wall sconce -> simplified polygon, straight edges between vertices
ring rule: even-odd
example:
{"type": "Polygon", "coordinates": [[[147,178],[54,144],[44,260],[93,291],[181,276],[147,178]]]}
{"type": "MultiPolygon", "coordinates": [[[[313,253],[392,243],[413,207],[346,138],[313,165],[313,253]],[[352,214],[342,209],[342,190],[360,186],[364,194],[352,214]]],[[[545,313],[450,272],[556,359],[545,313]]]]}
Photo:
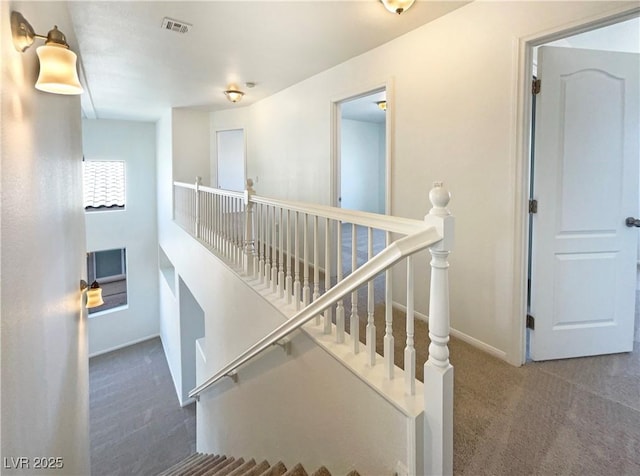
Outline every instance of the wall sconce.
{"type": "Polygon", "coordinates": [[[239,102],[242,98],[244,96],[244,92],[241,91],[236,89],[229,89],[224,91],[225,96],[226,95],[227,99],[233,103],[239,102]]]}
{"type": "Polygon", "coordinates": [[[80,283],[80,288],[83,293],[86,289],[87,298],[86,305],[87,308],[94,308],[103,305],[104,303],[102,296],[102,290],[99,284],[96,280],[89,286],[87,282],[82,279],[80,283]]]}
{"type": "Polygon", "coordinates": [[[413,4],[415,0],[380,0],[386,9],[390,12],[400,14],[409,9],[413,4]]]}
{"type": "Polygon", "coordinates": [[[23,53],[33,44],[36,38],[45,39],[45,45],[38,47],[37,52],[40,64],[40,72],[35,87],[39,90],[50,93],[68,95],[77,95],[82,93],[83,89],[79,81],[76,67],[77,57],[75,53],[70,50],[65,36],[56,26],[48,32],[47,37],[35,33],[33,28],[20,12],[12,11],[11,16],[11,26],[13,42],[17,51],[23,53]]]}
{"type": "Polygon", "coordinates": [[[387,104],[386,100],[381,100],[383,101],[377,101],[376,104],[381,110],[386,112],[387,108],[387,104]]]}

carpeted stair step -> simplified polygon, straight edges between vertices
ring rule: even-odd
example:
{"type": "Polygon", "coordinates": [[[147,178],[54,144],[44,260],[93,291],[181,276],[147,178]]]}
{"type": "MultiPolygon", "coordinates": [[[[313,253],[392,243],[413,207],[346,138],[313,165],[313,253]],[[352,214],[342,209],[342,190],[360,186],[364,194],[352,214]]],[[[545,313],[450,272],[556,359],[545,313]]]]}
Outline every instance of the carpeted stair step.
{"type": "Polygon", "coordinates": [[[226,456],[214,455],[206,455],[207,457],[198,464],[187,471],[181,472],[179,476],[201,476],[207,472],[211,469],[226,461],[226,456]]]}
{"type": "Polygon", "coordinates": [[[290,470],[286,472],[284,476],[308,476],[308,474],[300,463],[298,463],[290,470]]]}
{"type": "Polygon", "coordinates": [[[286,467],[281,461],[277,463],[272,467],[271,467],[259,475],[262,476],[280,476],[284,475],[287,471],[286,467]]]}
{"type": "Polygon", "coordinates": [[[259,476],[270,467],[270,464],[265,460],[260,463],[260,464],[249,470],[246,474],[242,474],[241,476],[259,476]]]}
{"type": "Polygon", "coordinates": [[[328,471],[326,467],[322,466],[316,470],[311,476],[332,476],[330,472],[328,471]]]}
{"type": "Polygon", "coordinates": [[[253,459],[245,462],[236,468],[230,473],[226,476],[246,476],[250,470],[253,470],[257,465],[256,461],[253,459]]]}
{"type": "MultiPolygon", "coordinates": [[[[161,473],[157,476],[310,476],[299,462],[289,470],[281,461],[272,466],[265,460],[258,465],[254,459],[246,461],[242,458],[236,459],[221,455],[214,455],[195,453],[161,473]]],[[[310,475],[312,476],[332,476],[326,467],[322,466],[310,475]]],[[[346,476],[361,476],[354,469],[346,476]]]]}
{"type": "Polygon", "coordinates": [[[172,466],[158,475],[159,476],[175,476],[178,471],[185,468],[189,468],[193,464],[202,459],[205,458],[205,455],[198,453],[194,453],[181,461],[172,466]]]}

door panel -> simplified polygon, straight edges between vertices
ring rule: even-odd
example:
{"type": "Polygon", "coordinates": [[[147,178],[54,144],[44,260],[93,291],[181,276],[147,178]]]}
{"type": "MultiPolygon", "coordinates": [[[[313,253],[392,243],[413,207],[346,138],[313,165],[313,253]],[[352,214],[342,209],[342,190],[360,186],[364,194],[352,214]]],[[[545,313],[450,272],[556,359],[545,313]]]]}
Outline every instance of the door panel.
{"type": "Polygon", "coordinates": [[[533,216],[532,244],[533,248],[530,313],[535,317],[535,329],[531,334],[531,358],[541,360],[630,351],[633,345],[638,230],[625,227],[625,217],[636,215],[638,208],[638,55],[565,48],[543,47],[539,51],[539,76],[542,81],[541,92],[537,98],[534,190],[539,212],[533,216]]]}

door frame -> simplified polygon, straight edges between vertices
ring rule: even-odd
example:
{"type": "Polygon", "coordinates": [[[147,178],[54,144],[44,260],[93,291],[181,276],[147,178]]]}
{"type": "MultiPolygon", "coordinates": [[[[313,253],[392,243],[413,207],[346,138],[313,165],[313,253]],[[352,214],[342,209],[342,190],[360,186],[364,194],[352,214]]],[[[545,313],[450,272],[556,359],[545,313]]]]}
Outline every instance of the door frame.
{"type": "Polygon", "coordinates": [[[527,280],[529,269],[528,256],[529,244],[529,219],[528,204],[529,200],[531,167],[530,161],[532,116],[531,79],[533,75],[533,48],[557,40],[607,26],[640,16],[640,7],[636,6],[632,8],[624,6],[614,10],[601,13],[589,18],[569,23],[547,31],[518,39],[518,66],[516,117],[515,163],[514,218],[515,227],[514,234],[514,250],[513,315],[517,322],[512,326],[511,349],[507,354],[509,362],[514,365],[523,365],[526,361],[527,280]]]}
{"type": "Polygon", "coordinates": [[[243,134],[243,171],[244,177],[243,184],[244,182],[243,190],[246,189],[247,173],[247,129],[243,126],[236,127],[214,128],[211,139],[211,155],[215,158],[211,162],[211,168],[210,173],[212,178],[211,183],[214,184],[215,188],[219,188],[218,159],[218,132],[227,132],[239,130],[242,130],[243,134]]]}
{"type": "Polygon", "coordinates": [[[363,97],[385,89],[387,105],[386,113],[385,132],[385,214],[391,214],[391,165],[393,158],[394,145],[395,101],[393,85],[393,78],[389,78],[385,81],[361,87],[354,91],[343,94],[331,100],[330,107],[331,129],[330,178],[330,195],[329,204],[334,207],[339,207],[338,198],[340,189],[341,145],[341,103],[353,99],[363,97]]]}

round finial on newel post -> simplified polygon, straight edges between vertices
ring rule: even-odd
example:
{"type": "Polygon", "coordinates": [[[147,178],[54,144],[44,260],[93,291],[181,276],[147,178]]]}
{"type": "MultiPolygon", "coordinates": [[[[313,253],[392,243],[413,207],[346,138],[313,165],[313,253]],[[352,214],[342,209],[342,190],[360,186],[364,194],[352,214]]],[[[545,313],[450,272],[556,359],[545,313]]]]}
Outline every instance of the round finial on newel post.
{"type": "Polygon", "coordinates": [[[451,196],[450,192],[444,187],[443,182],[434,182],[432,188],[429,193],[429,198],[432,204],[432,208],[429,212],[430,215],[442,216],[446,216],[450,215],[450,211],[446,208],[450,200],[451,196]]]}
{"type": "Polygon", "coordinates": [[[255,191],[253,188],[254,181],[250,178],[247,178],[246,183],[246,190],[250,193],[255,193],[255,191]]]}

